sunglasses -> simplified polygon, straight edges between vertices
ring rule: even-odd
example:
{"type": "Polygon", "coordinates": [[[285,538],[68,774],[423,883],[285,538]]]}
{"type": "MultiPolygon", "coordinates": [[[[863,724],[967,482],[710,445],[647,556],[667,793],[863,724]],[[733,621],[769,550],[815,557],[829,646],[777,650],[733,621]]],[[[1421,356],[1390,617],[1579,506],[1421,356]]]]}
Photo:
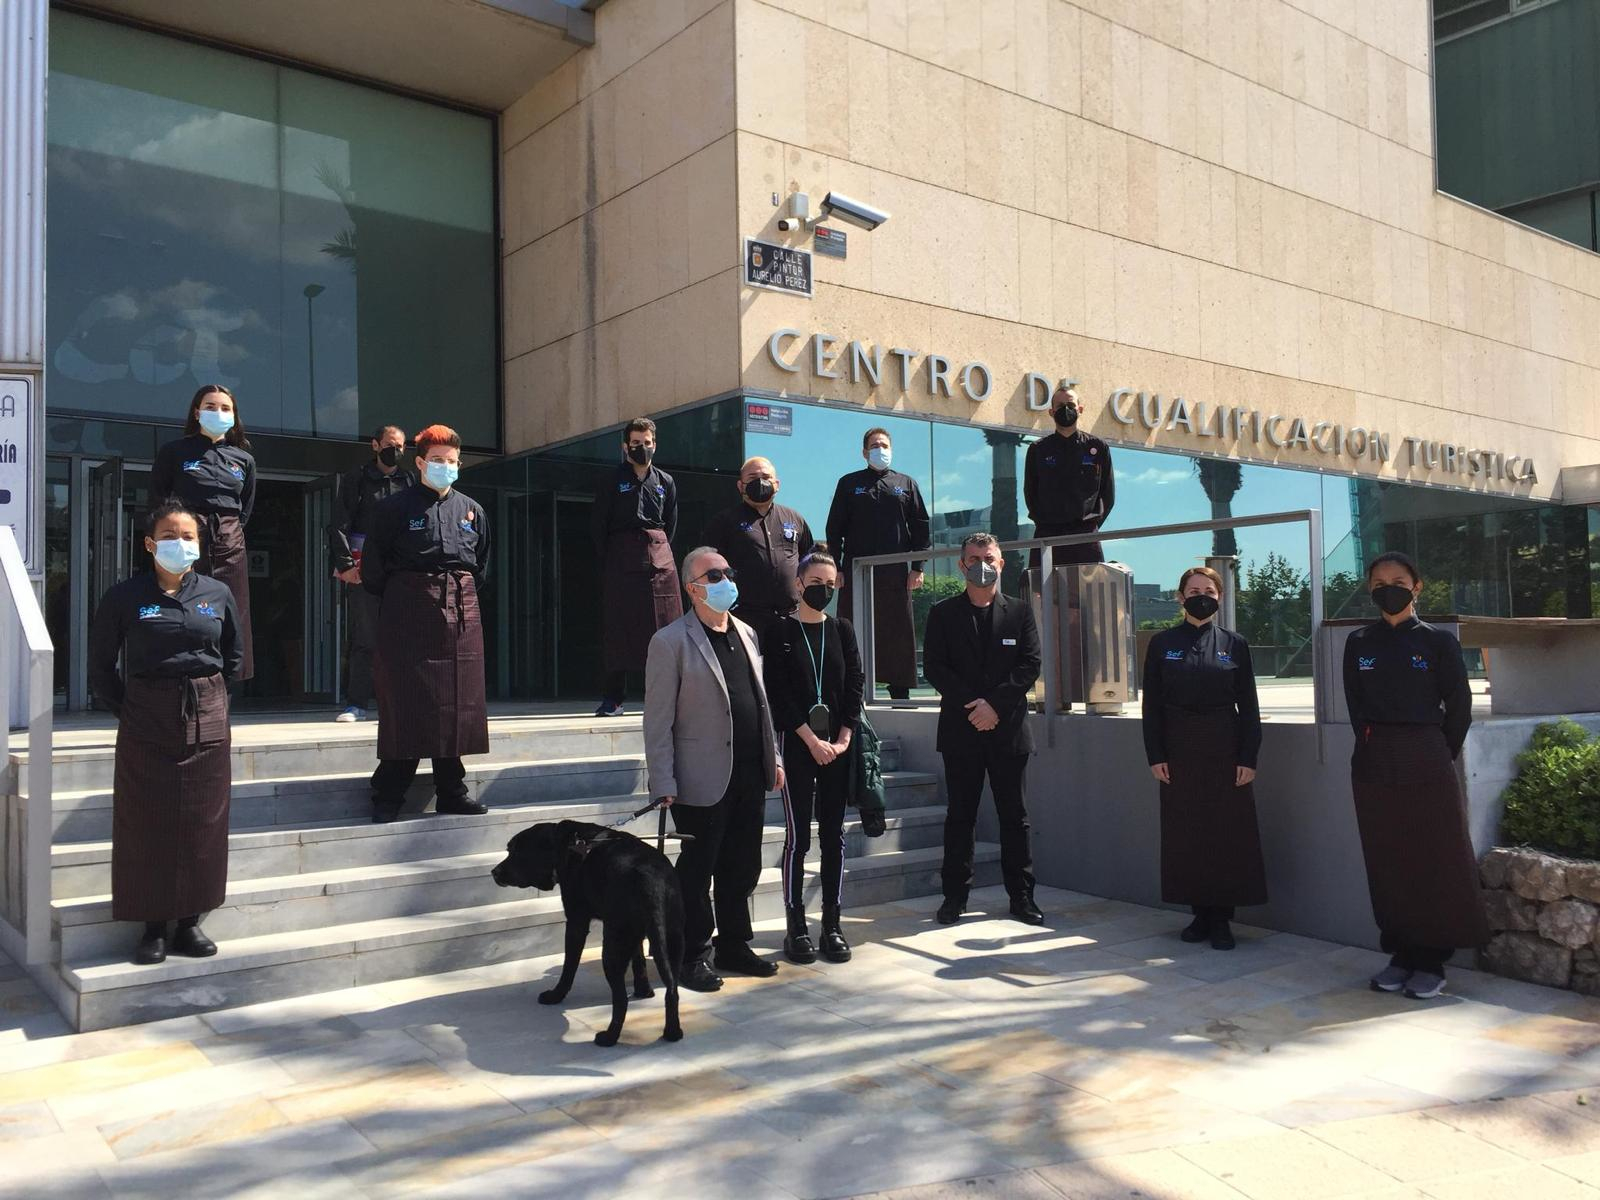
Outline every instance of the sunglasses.
{"type": "Polygon", "coordinates": [[[708,570],[691,582],[696,582],[702,580],[712,583],[718,583],[725,579],[732,581],[736,579],[736,572],[731,568],[714,568],[708,570]]]}

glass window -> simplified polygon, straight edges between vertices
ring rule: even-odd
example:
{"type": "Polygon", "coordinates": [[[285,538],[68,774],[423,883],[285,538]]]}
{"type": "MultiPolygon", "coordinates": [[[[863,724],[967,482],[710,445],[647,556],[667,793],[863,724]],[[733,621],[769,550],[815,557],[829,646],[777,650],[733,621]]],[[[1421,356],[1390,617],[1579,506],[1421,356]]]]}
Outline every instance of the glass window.
{"type": "Polygon", "coordinates": [[[469,447],[498,446],[493,122],[487,118],[57,10],[52,14],[49,115],[48,382],[52,410],[179,421],[197,385],[218,380],[235,390],[248,429],[350,438],[388,420],[414,430],[447,410],[469,447]]]}
{"type": "Polygon", "coordinates": [[[1588,249],[1600,249],[1596,244],[1594,216],[1595,192],[1584,192],[1505,211],[1504,216],[1588,249]]]}

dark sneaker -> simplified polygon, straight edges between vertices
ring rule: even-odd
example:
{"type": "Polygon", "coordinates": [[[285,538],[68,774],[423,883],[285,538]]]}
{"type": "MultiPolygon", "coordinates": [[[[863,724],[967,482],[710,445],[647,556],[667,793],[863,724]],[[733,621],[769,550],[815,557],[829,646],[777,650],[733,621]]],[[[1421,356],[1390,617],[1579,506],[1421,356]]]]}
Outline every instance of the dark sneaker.
{"type": "Polygon", "coordinates": [[[484,815],[490,810],[484,805],[472,800],[468,797],[436,798],[435,813],[441,815],[484,815]]]}
{"type": "Polygon", "coordinates": [[[1412,970],[1391,963],[1371,978],[1368,985],[1375,991],[1391,993],[1401,991],[1412,976],[1412,970]]]}
{"type": "Polygon", "coordinates": [[[937,911],[936,919],[940,925],[952,925],[960,921],[966,902],[946,899],[937,911]]]}
{"type": "Polygon", "coordinates": [[[1044,921],[1043,913],[1031,897],[1019,897],[1012,900],[1010,904],[1010,915],[1015,919],[1027,925],[1042,925],[1044,921]]]}
{"type": "Polygon", "coordinates": [[[1210,927],[1210,940],[1213,948],[1219,950],[1233,950],[1237,944],[1228,922],[1224,920],[1219,920],[1210,927]]]}
{"type": "Polygon", "coordinates": [[[696,992],[707,993],[718,991],[723,987],[723,979],[713,971],[704,958],[698,958],[684,964],[679,977],[680,986],[696,992]]]}
{"type": "Polygon", "coordinates": [[[1207,939],[1210,932],[1210,922],[1208,917],[1204,915],[1197,915],[1192,922],[1180,932],[1180,939],[1187,943],[1198,943],[1207,939]]]}
{"type": "Polygon", "coordinates": [[[775,975],[779,969],[777,964],[760,958],[746,943],[735,943],[730,945],[718,945],[712,958],[715,968],[720,971],[762,978],[775,975]]]}
{"type": "Polygon", "coordinates": [[[1445,983],[1444,976],[1420,970],[1411,974],[1404,987],[1404,995],[1411,1000],[1425,1000],[1434,998],[1442,993],[1445,983]]]}
{"type": "Polygon", "coordinates": [[[174,933],[171,944],[171,952],[177,955],[194,958],[202,958],[214,956],[217,952],[217,946],[201,929],[197,924],[192,926],[179,926],[174,933]]]}

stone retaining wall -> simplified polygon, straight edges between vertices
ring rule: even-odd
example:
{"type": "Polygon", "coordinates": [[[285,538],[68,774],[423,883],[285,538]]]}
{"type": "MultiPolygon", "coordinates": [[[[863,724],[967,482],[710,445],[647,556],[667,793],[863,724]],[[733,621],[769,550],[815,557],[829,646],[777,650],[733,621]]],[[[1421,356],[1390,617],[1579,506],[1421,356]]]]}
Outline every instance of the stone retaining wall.
{"type": "Polygon", "coordinates": [[[1566,859],[1536,850],[1493,848],[1482,860],[1481,874],[1492,939],[1479,955],[1480,965],[1487,971],[1550,986],[1567,988],[1590,995],[1600,995],[1600,862],[1566,859]]]}

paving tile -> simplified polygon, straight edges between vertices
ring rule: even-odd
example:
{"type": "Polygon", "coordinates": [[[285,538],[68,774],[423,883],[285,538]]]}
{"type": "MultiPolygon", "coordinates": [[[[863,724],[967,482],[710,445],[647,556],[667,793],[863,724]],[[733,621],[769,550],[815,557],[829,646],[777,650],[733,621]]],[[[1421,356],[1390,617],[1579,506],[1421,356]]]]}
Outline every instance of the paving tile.
{"type": "Polygon", "coordinates": [[[50,1108],[45,1102],[35,1100],[0,1108],[0,1144],[24,1141],[61,1132],[61,1128],[50,1108]]]}
{"type": "Polygon", "coordinates": [[[1297,1097],[1278,1106],[1260,1110],[1257,1115],[1286,1127],[1295,1128],[1390,1114],[1436,1108],[1447,1103],[1443,1098],[1363,1076],[1357,1076],[1325,1090],[1297,1097]]]}
{"type": "MultiPolygon", "coordinates": [[[[1019,1171],[1000,1175],[961,1179],[873,1193],[861,1200],[1062,1200],[1063,1193],[1045,1182],[1034,1172],[1019,1171]]],[[[1128,1191],[1111,1194],[1118,1200],[1127,1200],[1128,1191]]]]}
{"type": "Polygon", "coordinates": [[[229,1142],[284,1126],[288,1123],[280,1112],[264,1100],[250,1099],[219,1104],[161,1112],[99,1126],[99,1132],[118,1159],[132,1159],[151,1154],[190,1149],[214,1143],[229,1142]]]}
{"type": "Polygon", "coordinates": [[[1571,1090],[1539,1093],[1535,1098],[1540,1102],[1554,1107],[1562,1112],[1567,1112],[1594,1122],[1600,1122],[1600,1089],[1576,1089],[1571,1090]]]}
{"type": "Polygon", "coordinates": [[[1134,1197],[1148,1197],[1153,1200],[1240,1200],[1245,1195],[1169,1149],[1115,1156],[1067,1165],[1040,1167],[1034,1173],[1066,1200],[1129,1200],[1134,1197]]]}
{"type": "Polygon", "coordinates": [[[1600,1190],[1600,1150],[1594,1150],[1582,1154],[1546,1159],[1543,1165],[1549,1169],[1600,1190]]]}
{"type": "Polygon", "coordinates": [[[1502,1024],[1482,1035],[1489,1039],[1557,1055],[1577,1056],[1600,1048],[1600,1021],[1580,1019],[1555,1014],[1525,1017],[1502,1024]]]}
{"type": "Polygon", "coordinates": [[[161,1113],[249,1098],[261,1092],[289,1086],[293,1081],[280,1067],[267,1059],[174,1074],[104,1091],[68,1094],[52,1097],[47,1105],[63,1128],[101,1126],[140,1114],[161,1113]]]}
{"type": "Polygon", "coordinates": [[[663,1120],[687,1120],[693,1117],[736,1107],[741,1103],[740,1094],[750,1088],[746,1081],[727,1071],[701,1071],[674,1079],[641,1084],[563,1106],[568,1115],[609,1137],[619,1136],[634,1125],[663,1120]]]}
{"type": "Polygon", "coordinates": [[[1283,1200],[1286,1181],[1293,1181],[1292,1190],[1297,1200],[1318,1200],[1385,1188],[1394,1183],[1391,1177],[1336,1148],[1314,1138],[1302,1130],[1246,1139],[1181,1147],[1177,1153],[1253,1200],[1283,1200]]]}
{"type": "Polygon", "coordinates": [[[21,1141],[0,1143],[0,1195],[6,1195],[8,1188],[15,1189],[15,1194],[39,1194],[32,1188],[42,1177],[71,1168],[93,1167],[97,1164],[115,1162],[115,1155],[97,1131],[92,1129],[75,1129],[21,1141]]]}
{"type": "Polygon", "coordinates": [[[1600,1128],[1575,1105],[1565,1108],[1532,1097],[1524,1096],[1451,1107],[1434,1111],[1431,1115],[1440,1121],[1526,1159],[1537,1161],[1560,1156],[1567,1156],[1600,1147],[1600,1128]]]}
{"type": "Polygon", "coordinates": [[[1519,1165],[1517,1156],[1420,1111],[1356,1119],[1307,1128],[1305,1132],[1400,1181],[1413,1182],[1473,1171],[1487,1171],[1519,1165]]]}
{"type": "Polygon", "coordinates": [[[153,1197],[183,1198],[261,1196],[293,1197],[297,1199],[349,1195],[349,1183],[332,1168],[339,1162],[372,1151],[372,1145],[341,1119],[312,1125],[281,1127],[262,1135],[188,1149],[160,1153],[100,1167],[100,1176],[114,1196],[149,1200],[153,1197]]]}
{"type": "Polygon", "coordinates": [[[1538,1165],[1529,1164],[1506,1170],[1461,1174],[1448,1179],[1427,1181],[1418,1185],[1424,1194],[1432,1200],[1595,1200],[1595,1190],[1571,1177],[1538,1165]]]}
{"type": "Polygon", "coordinates": [[[209,1066],[209,1060],[190,1043],[141,1048],[0,1074],[0,1106],[67,1095],[104,1090],[209,1066]]]}

